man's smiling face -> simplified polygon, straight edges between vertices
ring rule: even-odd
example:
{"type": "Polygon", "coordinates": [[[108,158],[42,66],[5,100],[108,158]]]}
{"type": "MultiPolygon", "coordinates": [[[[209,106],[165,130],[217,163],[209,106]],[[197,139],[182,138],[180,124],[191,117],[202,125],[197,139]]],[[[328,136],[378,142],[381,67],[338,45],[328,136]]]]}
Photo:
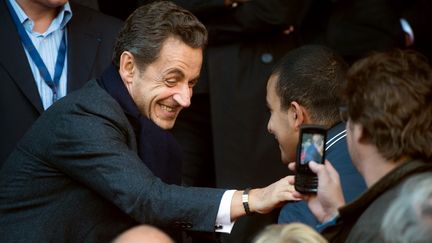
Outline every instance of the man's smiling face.
{"type": "Polygon", "coordinates": [[[182,108],[189,107],[192,94],[192,89],[198,79],[202,62],[202,49],[195,49],[188,46],[180,40],[170,37],[164,42],[158,58],[154,62],[150,64],[142,71],[134,72],[133,77],[133,82],[127,87],[140,112],[159,126],[164,129],[171,129],[174,125],[177,117],[182,108]]]}
{"type": "Polygon", "coordinates": [[[281,106],[281,100],[279,96],[276,91],[276,84],[278,79],[278,75],[272,75],[269,80],[267,84],[267,94],[266,98],[268,107],[270,111],[271,115],[269,119],[267,127],[269,132],[274,135],[279,144],[279,148],[281,153],[281,161],[285,164],[295,161],[296,151],[297,146],[299,138],[299,131],[296,127],[295,122],[295,117],[296,117],[291,108],[288,108],[284,110],[281,106]]]}

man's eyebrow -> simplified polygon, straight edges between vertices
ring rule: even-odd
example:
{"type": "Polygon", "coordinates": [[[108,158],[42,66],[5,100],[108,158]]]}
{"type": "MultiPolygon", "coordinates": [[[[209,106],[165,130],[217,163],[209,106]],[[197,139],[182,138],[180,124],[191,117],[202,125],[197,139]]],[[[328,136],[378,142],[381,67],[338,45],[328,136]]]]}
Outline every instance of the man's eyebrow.
{"type": "Polygon", "coordinates": [[[190,80],[191,81],[195,83],[198,82],[198,81],[200,77],[200,75],[197,75],[196,77],[190,80]]]}
{"type": "Polygon", "coordinates": [[[185,76],[185,74],[179,69],[176,68],[168,70],[168,72],[164,75],[168,75],[173,74],[177,75],[181,78],[184,78],[185,76]]]}

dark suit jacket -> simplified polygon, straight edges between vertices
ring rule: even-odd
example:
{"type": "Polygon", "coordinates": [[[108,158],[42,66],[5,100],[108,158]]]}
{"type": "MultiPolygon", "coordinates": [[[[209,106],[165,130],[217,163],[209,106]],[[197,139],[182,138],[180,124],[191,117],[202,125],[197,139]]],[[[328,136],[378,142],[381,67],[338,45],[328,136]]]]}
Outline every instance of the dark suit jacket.
{"type": "Polygon", "coordinates": [[[414,44],[411,48],[420,52],[428,57],[430,64],[432,61],[432,47],[430,44],[432,41],[432,34],[430,30],[430,23],[432,23],[432,2],[427,0],[414,0],[408,1],[408,6],[403,6],[403,17],[407,19],[413,30],[414,34],[414,44]]]}
{"type": "Polygon", "coordinates": [[[337,51],[350,63],[364,56],[372,51],[383,51],[395,48],[399,48],[403,47],[404,38],[401,26],[399,20],[401,13],[397,3],[399,1],[389,0],[336,0],[333,6],[327,29],[327,44],[332,48],[337,51]]]}
{"type": "Polygon", "coordinates": [[[107,242],[125,229],[139,222],[164,227],[201,231],[214,231],[215,221],[220,201],[224,190],[186,187],[165,184],[153,175],[137,155],[136,138],[132,127],[119,104],[94,81],[90,81],[82,89],[63,98],[42,114],[5,162],[0,172],[0,242],[107,242]]]}
{"type": "Polygon", "coordinates": [[[419,174],[432,171],[432,165],[427,161],[414,160],[408,161],[402,164],[388,173],[379,180],[357,199],[351,203],[339,208],[339,215],[335,224],[325,228],[322,234],[329,242],[342,243],[375,243],[384,242],[380,234],[380,229],[382,225],[382,221],[386,212],[389,207],[397,197],[399,191],[404,183],[407,179],[419,174]]]}
{"type": "MultiPolygon", "coordinates": [[[[0,167],[22,136],[43,111],[42,103],[24,50],[17,32],[6,5],[4,1],[0,1],[0,112],[1,116],[0,125],[0,167]]],[[[81,87],[87,80],[100,75],[110,62],[115,39],[122,23],[121,21],[77,4],[70,3],[72,8],[73,16],[67,27],[68,35],[68,92],[81,87]]]]}

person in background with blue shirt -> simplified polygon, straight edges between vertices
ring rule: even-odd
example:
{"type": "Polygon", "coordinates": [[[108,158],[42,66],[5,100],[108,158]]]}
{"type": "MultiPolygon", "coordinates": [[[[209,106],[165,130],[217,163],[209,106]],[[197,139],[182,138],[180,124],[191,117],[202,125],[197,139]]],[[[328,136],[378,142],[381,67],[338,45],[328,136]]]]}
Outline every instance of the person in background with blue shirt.
{"type": "MultiPolygon", "coordinates": [[[[331,50],[323,46],[313,45],[306,45],[289,52],[277,65],[269,79],[267,86],[267,104],[271,112],[271,116],[268,123],[268,131],[274,135],[279,144],[282,162],[287,164],[296,160],[296,149],[299,142],[299,133],[301,124],[316,124],[324,126],[328,129],[325,154],[327,160],[331,161],[335,168],[339,172],[346,201],[348,202],[354,199],[366,189],[365,182],[352,163],[347,149],[345,123],[341,122],[339,114],[339,108],[341,101],[339,94],[344,83],[347,66],[341,58],[331,50]]],[[[283,223],[301,222],[314,227],[318,226],[319,222],[313,215],[304,201],[286,204],[281,210],[278,222],[283,223]]]]}
{"type": "Polygon", "coordinates": [[[314,134],[312,137],[312,142],[310,143],[306,149],[305,156],[301,163],[308,163],[309,161],[313,161],[317,162],[321,161],[323,154],[323,147],[324,143],[322,135],[318,134],[314,134]]]}
{"type": "Polygon", "coordinates": [[[2,117],[0,124],[1,133],[0,144],[0,167],[14,148],[16,144],[37,118],[56,101],[71,91],[79,88],[89,79],[99,76],[102,72],[111,62],[111,56],[116,36],[122,25],[122,21],[102,14],[86,7],[63,0],[6,0],[0,2],[0,113],[2,117]]]}

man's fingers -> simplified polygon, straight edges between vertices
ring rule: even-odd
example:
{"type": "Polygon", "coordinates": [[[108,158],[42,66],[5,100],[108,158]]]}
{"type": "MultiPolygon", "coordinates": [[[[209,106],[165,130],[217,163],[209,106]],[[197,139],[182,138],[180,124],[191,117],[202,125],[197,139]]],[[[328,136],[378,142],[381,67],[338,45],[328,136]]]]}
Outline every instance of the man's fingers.
{"type": "Polygon", "coordinates": [[[295,171],[295,162],[290,162],[288,165],[289,170],[293,171],[294,173],[295,171]]]}
{"type": "Polygon", "coordinates": [[[280,195],[283,195],[284,199],[288,201],[299,201],[304,199],[303,195],[299,193],[294,190],[289,192],[284,192],[284,193],[280,195]]]}
{"type": "Polygon", "coordinates": [[[290,185],[294,185],[295,181],[295,177],[293,176],[288,176],[287,178],[288,182],[290,185]]]}
{"type": "Polygon", "coordinates": [[[309,167],[314,173],[319,174],[320,172],[321,170],[322,172],[323,167],[324,166],[313,161],[311,161],[307,164],[309,164],[309,167]]]}

